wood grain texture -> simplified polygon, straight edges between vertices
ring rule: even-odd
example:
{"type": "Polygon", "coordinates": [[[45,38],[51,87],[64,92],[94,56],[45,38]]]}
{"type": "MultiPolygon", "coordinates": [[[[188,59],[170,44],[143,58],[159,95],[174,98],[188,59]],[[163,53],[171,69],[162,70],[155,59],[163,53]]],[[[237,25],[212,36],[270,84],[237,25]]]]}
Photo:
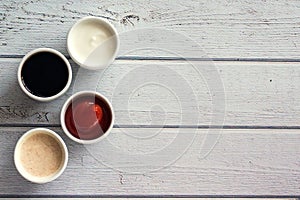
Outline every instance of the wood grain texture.
{"type": "Polygon", "coordinates": [[[2,0],[0,6],[0,195],[158,195],[197,195],[201,196],[236,195],[300,195],[300,148],[299,144],[300,84],[299,52],[300,40],[300,3],[296,0],[287,1],[265,0],[244,1],[238,0],[165,1],[161,0],[150,1],[140,0],[135,1],[95,0],[86,1],[64,0],[2,0]],[[43,47],[55,48],[66,55],[66,36],[69,29],[79,18],[91,15],[105,18],[115,26],[120,34],[121,44],[119,59],[102,73],[82,70],[72,62],[74,79],[70,90],[57,100],[47,103],[39,103],[28,98],[19,88],[16,75],[21,56],[34,48],[43,47]],[[61,135],[67,144],[70,155],[68,166],[63,175],[55,181],[44,185],[30,184],[17,173],[13,163],[13,151],[18,138],[31,127],[50,127],[61,135]],[[98,145],[87,147],[76,144],[66,137],[58,126],[60,110],[65,100],[75,92],[84,89],[100,91],[111,100],[116,114],[115,127],[110,135],[98,145]],[[206,129],[211,125],[215,126],[226,125],[225,129],[206,129]],[[197,58],[190,62],[183,61],[182,58],[197,58]],[[205,58],[212,58],[221,62],[210,62],[205,58]],[[216,113],[220,117],[212,120],[216,113]],[[237,60],[247,60],[252,62],[241,62],[237,60]],[[273,62],[253,62],[257,60],[273,62]],[[220,119],[225,109],[224,118],[220,119]]]}
{"type": "MultiPolygon", "coordinates": [[[[73,63],[74,78],[73,83],[67,94],[52,102],[46,103],[39,103],[28,98],[21,90],[17,82],[16,73],[20,59],[0,59],[0,78],[1,82],[0,95],[0,122],[1,126],[10,125],[58,125],[60,109],[67,97],[79,90],[95,90],[101,92],[111,100],[116,114],[116,125],[155,125],[198,125],[202,126],[215,125],[223,125],[218,121],[212,120],[214,106],[212,100],[214,94],[225,93],[225,126],[298,126],[300,110],[299,82],[300,76],[299,63],[273,62],[215,62],[215,67],[209,62],[196,62],[188,63],[183,61],[179,62],[165,61],[117,61],[105,71],[101,73],[92,71],[78,70],[77,66],[73,63]],[[214,86],[208,85],[208,81],[216,81],[218,77],[223,81],[224,91],[220,90],[214,86]],[[182,119],[182,117],[195,115],[195,118],[188,118],[182,119]]],[[[222,108],[217,108],[216,113],[222,113],[222,108]]]]}
{"type": "MultiPolygon", "coordinates": [[[[150,172],[146,171],[156,166],[157,161],[150,165],[143,165],[143,159],[136,165],[126,161],[126,159],[112,157],[105,166],[93,157],[84,146],[76,144],[65,137],[59,128],[53,128],[66,140],[70,155],[68,166],[62,176],[55,181],[44,185],[31,184],[23,179],[17,172],[13,164],[13,153],[14,145],[21,134],[30,128],[0,128],[0,143],[1,150],[0,161],[0,194],[29,194],[34,195],[38,194],[73,195],[79,194],[84,195],[92,194],[97,195],[119,195],[123,194],[130,195],[144,194],[153,195],[226,195],[299,195],[300,161],[300,148],[298,142],[300,138],[299,130],[261,130],[257,129],[251,130],[229,130],[223,130],[217,144],[206,158],[202,159],[199,158],[200,145],[207,130],[197,130],[194,142],[184,154],[176,162],[161,169],[150,172]],[[138,174],[129,173],[107,166],[116,159],[120,159],[119,166],[126,166],[128,170],[142,169],[146,172],[138,174]]],[[[126,151],[131,149],[133,154],[138,153],[146,154],[153,151],[153,148],[163,148],[173,136],[177,134],[178,129],[165,129],[154,137],[141,141],[148,145],[138,146],[133,137],[129,137],[120,129],[114,129],[110,135],[98,145],[99,151],[108,152],[106,145],[111,141],[115,145],[124,146],[125,158],[130,158],[130,153],[126,154],[126,151]]],[[[127,132],[134,136],[141,136],[145,134],[151,134],[158,129],[126,129],[127,132]]],[[[154,158],[160,160],[166,159],[165,154],[154,153],[154,158]]],[[[185,135],[193,134],[190,129],[183,129],[185,135]]],[[[181,148],[178,146],[168,145],[172,148],[181,148]]]]}
{"type": "MultiPolygon", "coordinates": [[[[300,55],[299,47],[300,43],[300,21],[299,4],[298,0],[284,1],[267,0],[263,1],[218,0],[212,1],[165,1],[161,0],[151,1],[140,0],[135,2],[127,1],[99,0],[85,1],[50,0],[42,1],[35,0],[31,1],[20,1],[2,0],[0,7],[0,49],[1,55],[22,55],[31,50],[38,47],[51,47],[66,53],[66,34],[75,21],[84,16],[92,15],[106,18],[115,25],[121,36],[121,47],[127,50],[132,50],[136,47],[136,43],[149,37],[154,42],[160,41],[165,46],[181,52],[183,56],[196,57],[227,58],[293,58],[298,59],[300,55]],[[198,48],[166,38],[164,34],[156,35],[149,33],[145,35],[138,35],[134,38],[128,37],[124,32],[140,29],[155,27],[168,29],[185,35],[198,43],[207,55],[199,53],[198,48]]],[[[137,56],[171,56],[167,52],[149,51],[137,51],[130,54],[137,56]]]]}

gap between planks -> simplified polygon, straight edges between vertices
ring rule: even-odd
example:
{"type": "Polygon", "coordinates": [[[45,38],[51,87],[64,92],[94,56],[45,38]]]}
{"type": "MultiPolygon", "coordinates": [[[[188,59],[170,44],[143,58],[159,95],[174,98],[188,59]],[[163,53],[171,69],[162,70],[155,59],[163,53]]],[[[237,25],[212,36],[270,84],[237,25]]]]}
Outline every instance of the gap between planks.
{"type": "MultiPolygon", "coordinates": [[[[113,128],[126,128],[130,129],[147,128],[151,129],[152,128],[174,128],[195,129],[271,129],[280,130],[284,129],[291,130],[295,130],[300,129],[300,126],[239,126],[231,125],[233,126],[227,125],[221,126],[217,126],[211,125],[213,126],[205,125],[127,125],[123,125],[117,124],[119,125],[114,125],[113,128]]],[[[13,127],[18,128],[28,128],[33,127],[31,128],[38,127],[49,127],[58,128],[62,126],[59,124],[27,124],[23,123],[25,124],[0,124],[0,127],[5,128],[9,128],[13,127]]]]}
{"type": "MultiPolygon", "coordinates": [[[[300,59],[290,58],[225,58],[227,57],[221,58],[192,58],[185,57],[187,58],[173,57],[151,57],[133,56],[120,56],[116,58],[116,60],[133,61],[135,60],[140,61],[146,60],[151,61],[186,61],[222,61],[229,62],[227,61],[247,62],[300,62],[300,59]]],[[[0,58],[8,59],[11,58],[22,58],[26,55],[0,55],[0,58]]],[[[71,60],[71,57],[68,55],[64,55],[67,59],[71,60]]]]}

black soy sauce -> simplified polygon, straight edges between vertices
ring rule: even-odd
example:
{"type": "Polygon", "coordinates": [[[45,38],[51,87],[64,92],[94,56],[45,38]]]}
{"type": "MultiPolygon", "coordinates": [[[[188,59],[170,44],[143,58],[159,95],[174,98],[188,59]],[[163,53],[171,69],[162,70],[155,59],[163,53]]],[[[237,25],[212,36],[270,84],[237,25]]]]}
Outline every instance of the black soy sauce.
{"type": "Polygon", "coordinates": [[[66,85],[68,81],[69,73],[67,65],[63,59],[59,56],[53,53],[49,52],[39,52],[30,56],[25,62],[22,67],[21,74],[23,84],[27,90],[31,93],[36,96],[43,97],[50,97],[55,95],[62,91],[66,85]]]}

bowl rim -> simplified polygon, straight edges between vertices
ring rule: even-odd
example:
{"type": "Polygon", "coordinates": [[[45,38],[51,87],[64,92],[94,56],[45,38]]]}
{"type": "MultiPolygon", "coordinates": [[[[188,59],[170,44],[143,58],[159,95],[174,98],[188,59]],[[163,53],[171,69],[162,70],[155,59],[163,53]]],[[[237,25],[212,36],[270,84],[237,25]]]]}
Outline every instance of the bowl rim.
{"type": "Polygon", "coordinates": [[[103,95],[100,93],[95,91],[85,90],[86,91],[81,91],[74,94],[67,99],[64,104],[61,110],[60,117],[61,126],[65,134],[72,140],[78,143],[83,144],[91,144],[99,142],[109,135],[112,129],[114,124],[115,116],[114,111],[112,105],[108,99],[103,95]],[[78,98],[79,97],[84,96],[86,95],[92,95],[97,96],[104,100],[107,104],[110,109],[112,117],[110,125],[106,132],[102,135],[94,139],[90,140],[83,140],[76,137],[72,135],[69,131],[66,126],[65,119],[65,114],[68,107],[74,99],[78,98]]]}
{"type": "Polygon", "coordinates": [[[66,57],[63,54],[56,50],[51,48],[37,48],[27,53],[22,59],[19,65],[17,74],[18,82],[23,92],[31,98],[38,101],[45,102],[51,101],[63,95],[69,88],[71,84],[72,80],[72,69],[70,64],[66,57]],[[64,88],[58,93],[52,96],[48,97],[41,97],[33,94],[28,91],[23,83],[21,74],[24,64],[31,56],[41,52],[47,52],[52,53],[60,57],[65,63],[68,70],[68,80],[64,88]]]}
{"type": "Polygon", "coordinates": [[[17,170],[22,177],[31,182],[41,184],[50,182],[56,179],[63,173],[67,166],[68,162],[69,155],[68,154],[68,150],[66,145],[62,138],[55,132],[53,130],[45,128],[33,128],[35,129],[31,129],[26,132],[19,138],[14,150],[14,163],[17,170]],[[37,177],[28,173],[22,166],[20,159],[20,154],[21,146],[25,140],[29,137],[35,134],[45,134],[49,135],[55,139],[59,144],[62,150],[64,155],[64,159],[62,160],[63,164],[61,166],[59,170],[52,175],[45,177],[37,177]]]}
{"type": "Polygon", "coordinates": [[[84,68],[91,70],[96,70],[103,69],[111,64],[115,59],[119,50],[120,42],[119,36],[117,31],[116,29],[107,19],[93,16],[87,16],[80,19],[72,26],[68,32],[67,37],[67,50],[70,56],[75,63],[84,68]],[[81,23],[88,21],[90,20],[94,20],[100,22],[105,25],[105,27],[109,28],[112,32],[112,36],[115,38],[116,42],[116,47],[113,54],[110,58],[106,63],[105,65],[100,67],[96,67],[90,66],[78,60],[74,55],[70,47],[72,42],[70,38],[72,33],[77,26],[81,23]]]}

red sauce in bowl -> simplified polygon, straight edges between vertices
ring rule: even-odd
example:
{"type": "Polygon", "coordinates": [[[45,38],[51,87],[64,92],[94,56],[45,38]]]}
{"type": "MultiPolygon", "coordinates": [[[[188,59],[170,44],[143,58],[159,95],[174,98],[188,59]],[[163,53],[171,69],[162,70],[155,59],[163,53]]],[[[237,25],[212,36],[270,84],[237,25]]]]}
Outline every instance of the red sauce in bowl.
{"type": "Polygon", "coordinates": [[[90,140],[95,139],[103,135],[107,131],[109,127],[112,122],[112,113],[110,108],[108,104],[101,98],[96,96],[91,95],[89,96],[84,96],[76,98],[72,102],[68,107],[65,114],[65,123],[68,130],[73,136],[79,139],[86,140],[90,140]]]}

